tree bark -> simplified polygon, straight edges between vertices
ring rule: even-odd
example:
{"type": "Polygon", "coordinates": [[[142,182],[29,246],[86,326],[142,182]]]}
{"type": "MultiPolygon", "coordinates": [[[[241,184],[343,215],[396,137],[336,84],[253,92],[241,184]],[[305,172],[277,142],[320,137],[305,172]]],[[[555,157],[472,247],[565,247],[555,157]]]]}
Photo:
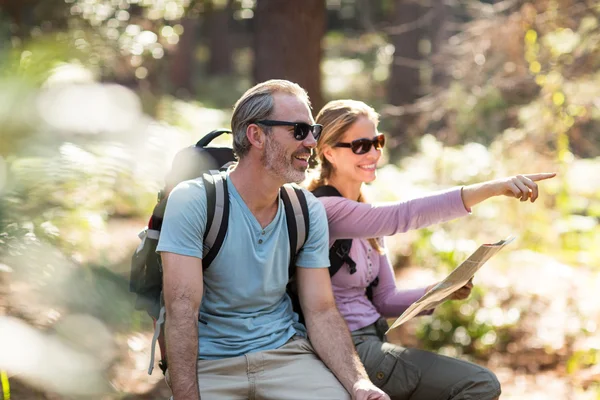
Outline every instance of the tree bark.
{"type": "Polygon", "coordinates": [[[376,30],[375,25],[373,21],[373,8],[374,6],[371,0],[356,0],[356,8],[360,25],[362,29],[366,32],[375,32],[376,30]]]}
{"type": "Polygon", "coordinates": [[[443,56],[443,50],[448,41],[451,32],[448,28],[448,24],[452,19],[452,7],[447,5],[442,1],[434,1],[432,6],[434,14],[432,23],[429,30],[430,34],[431,48],[430,60],[432,69],[432,85],[435,87],[440,87],[447,84],[447,76],[446,64],[442,62],[443,56]]]}
{"type": "Polygon", "coordinates": [[[188,97],[195,95],[195,89],[193,83],[194,58],[197,40],[198,19],[194,18],[183,17],[180,22],[184,30],[170,60],[170,79],[173,91],[178,97],[188,97]]]}
{"type": "Polygon", "coordinates": [[[233,0],[228,0],[224,6],[219,7],[209,1],[207,5],[206,21],[207,27],[209,52],[210,54],[207,69],[207,74],[211,76],[218,76],[229,75],[233,72],[232,55],[232,45],[230,35],[230,23],[233,11],[233,0]]]}
{"type": "Polygon", "coordinates": [[[421,19],[422,15],[422,9],[417,0],[397,0],[395,5],[393,25],[390,31],[391,41],[395,49],[394,56],[388,88],[388,99],[390,104],[398,106],[411,103],[419,97],[420,93],[420,70],[421,56],[419,50],[419,42],[422,37],[421,19]]]}
{"type": "Polygon", "coordinates": [[[325,6],[325,0],[309,0],[295,1],[273,0],[258,0],[254,21],[255,32],[254,53],[254,76],[255,82],[260,82],[270,79],[286,79],[297,83],[307,90],[312,102],[314,111],[318,111],[324,105],[321,90],[321,80],[320,65],[322,54],[321,41],[324,35],[326,11],[325,6]]]}

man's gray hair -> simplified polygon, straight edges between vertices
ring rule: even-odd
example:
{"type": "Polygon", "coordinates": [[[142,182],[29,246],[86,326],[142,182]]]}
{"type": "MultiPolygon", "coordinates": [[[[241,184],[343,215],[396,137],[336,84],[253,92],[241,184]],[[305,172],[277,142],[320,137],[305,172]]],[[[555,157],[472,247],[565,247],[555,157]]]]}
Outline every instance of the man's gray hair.
{"type": "Polygon", "coordinates": [[[246,135],[246,132],[249,125],[259,120],[268,119],[273,112],[274,104],[273,94],[278,93],[282,93],[295,95],[305,102],[310,107],[310,101],[307,92],[297,84],[286,80],[270,80],[258,84],[246,91],[234,106],[231,122],[231,126],[233,135],[233,150],[238,159],[244,157],[250,150],[251,144],[246,135]]]}

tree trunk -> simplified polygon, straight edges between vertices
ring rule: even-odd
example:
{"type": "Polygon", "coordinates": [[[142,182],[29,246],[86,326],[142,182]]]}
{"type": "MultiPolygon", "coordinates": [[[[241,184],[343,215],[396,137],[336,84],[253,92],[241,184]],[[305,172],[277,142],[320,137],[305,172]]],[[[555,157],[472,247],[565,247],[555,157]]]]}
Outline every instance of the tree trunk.
{"type": "Polygon", "coordinates": [[[356,0],[356,11],[358,15],[358,19],[361,27],[363,31],[368,32],[375,32],[376,30],[375,25],[373,21],[373,8],[374,6],[371,0],[356,0]]]}
{"type": "Polygon", "coordinates": [[[443,62],[443,50],[450,37],[451,33],[448,27],[448,23],[452,21],[452,7],[446,4],[442,1],[434,1],[432,6],[434,14],[432,23],[430,25],[429,33],[431,44],[431,51],[430,58],[432,70],[432,86],[437,87],[445,86],[448,82],[447,77],[446,63],[443,62]]]}
{"type": "MultiPolygon", "coordinates": [[[[37,22],[34,17],[34,8],[39,7],[40,5],[40,0],[21,0],[23,1],[0,0],[0,16],[6,15],[8,21],[13,24],[12,34],[11,36],[17,37],[23,41],[28,39],[31,33],[31,29],[35,26],[37,22]]],[[[10,39],[2,44],[10,48],[10,39]]]]}
{"type": "Polygon", "coordinates": [[[420,93],[420,70],[421,56],[419,50],[419,42],[422,36],[421,19],[422,10],[417,0],[396,0],[395,7],[393,25],[390,31],[391,41],[395,49],[394,56],[388,88],[388,99],[390,104],[399,106],[411,103],[419,97],[420,93]]]}
{"type": "Polygon", "coordinates": [[[209,53],[209,60],[207,68],[207,74],[211,76],[229,75],[233,72],[232,57],[232,45],[229,31],[233,10],[233,0],[228,0],[224,6],[215,5],[212,1],[207,3],[206,22],[207,26],[209,53]]]}
{"type": "MultiPolygon", "coordinates": [[[[421,93],[421,68],[422,58],[419,48],[419,43],[423,36],[426,14],[425,16],[418,0],[396,0],[394,6],[392,26],[387,30],[395,50],[388,85],[388,101],[391,105],[398,106],[410,105],[418,99],[421,93]]],[[[390,121],[390,134],[389,147],[390,159],[393,160],[402,155],[402,152],[411,149],[413,139],[421,134],[416,128],[417,115],[413,113],[405,113],[390,121]]]]}
{"type": "Polygon", "coordinates": [[[180,22],[184,30],[170,60],[170,79],[173,91],[178,97],[186,97],[193,96],[195,92],[193,81],[194,58],[197,40],[198,19],[194,18],[183,17],[180,22]]]}
{"type": "Polygon", "coordinates": [[[325,19],[326,15],[325,0],[304,0],[300,1],[268,0],[258,0],[254,19],[255,35],[254,49],[255,53],[254,68],[254,78],[257,83],[270,79],[286,79],[297,83],[307,90],[312,102],[314,111],[318,111],[323,105],[321,85],[320,63],[322,54],[321,43],[325,30],[325,19]]]}

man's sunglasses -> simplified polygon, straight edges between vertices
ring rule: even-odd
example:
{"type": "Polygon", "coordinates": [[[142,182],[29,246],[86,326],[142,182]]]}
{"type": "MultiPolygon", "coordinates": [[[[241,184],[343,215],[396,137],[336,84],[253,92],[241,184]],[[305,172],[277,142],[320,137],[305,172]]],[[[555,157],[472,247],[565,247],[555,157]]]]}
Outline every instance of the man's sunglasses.
{"type": "Polygon", "coordinates": [[[308,136],[309,132],[311,132],[315,140],[318,140],[321,134],[323,126],[319,124],[312,125],[307,123],[301,122],[293,122],[273,120],[261,120],[256,122],[258,124],[274,127],[275,126],[294,126],[294,138],[300,141],[304,140],[308,136]]]}
{"type": "Polygon", "coordinates": [[[338,147],[351,148],[353,153],[359,155],[368,153],[371,149],[372,146],[374,146],[376,150],[382,149],[385,143],[385,135],[381,134],[374,137],[373,139],[363,138],[355,140],[349,143],[338,143],[333,147],[338,147]]]}

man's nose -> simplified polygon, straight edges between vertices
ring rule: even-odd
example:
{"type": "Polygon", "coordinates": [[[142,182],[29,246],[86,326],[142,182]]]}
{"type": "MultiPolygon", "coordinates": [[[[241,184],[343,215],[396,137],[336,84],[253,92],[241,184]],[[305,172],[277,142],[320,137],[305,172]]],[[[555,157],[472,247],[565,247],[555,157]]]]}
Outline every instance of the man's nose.
{"type": "Polygon", "coordinates": [[[317,142],[314,137],[312,132],[309,132],[309,133],[306,137],[302,142],[304,146],[311,149],[316,147],[317,143],[317,142]]]}

